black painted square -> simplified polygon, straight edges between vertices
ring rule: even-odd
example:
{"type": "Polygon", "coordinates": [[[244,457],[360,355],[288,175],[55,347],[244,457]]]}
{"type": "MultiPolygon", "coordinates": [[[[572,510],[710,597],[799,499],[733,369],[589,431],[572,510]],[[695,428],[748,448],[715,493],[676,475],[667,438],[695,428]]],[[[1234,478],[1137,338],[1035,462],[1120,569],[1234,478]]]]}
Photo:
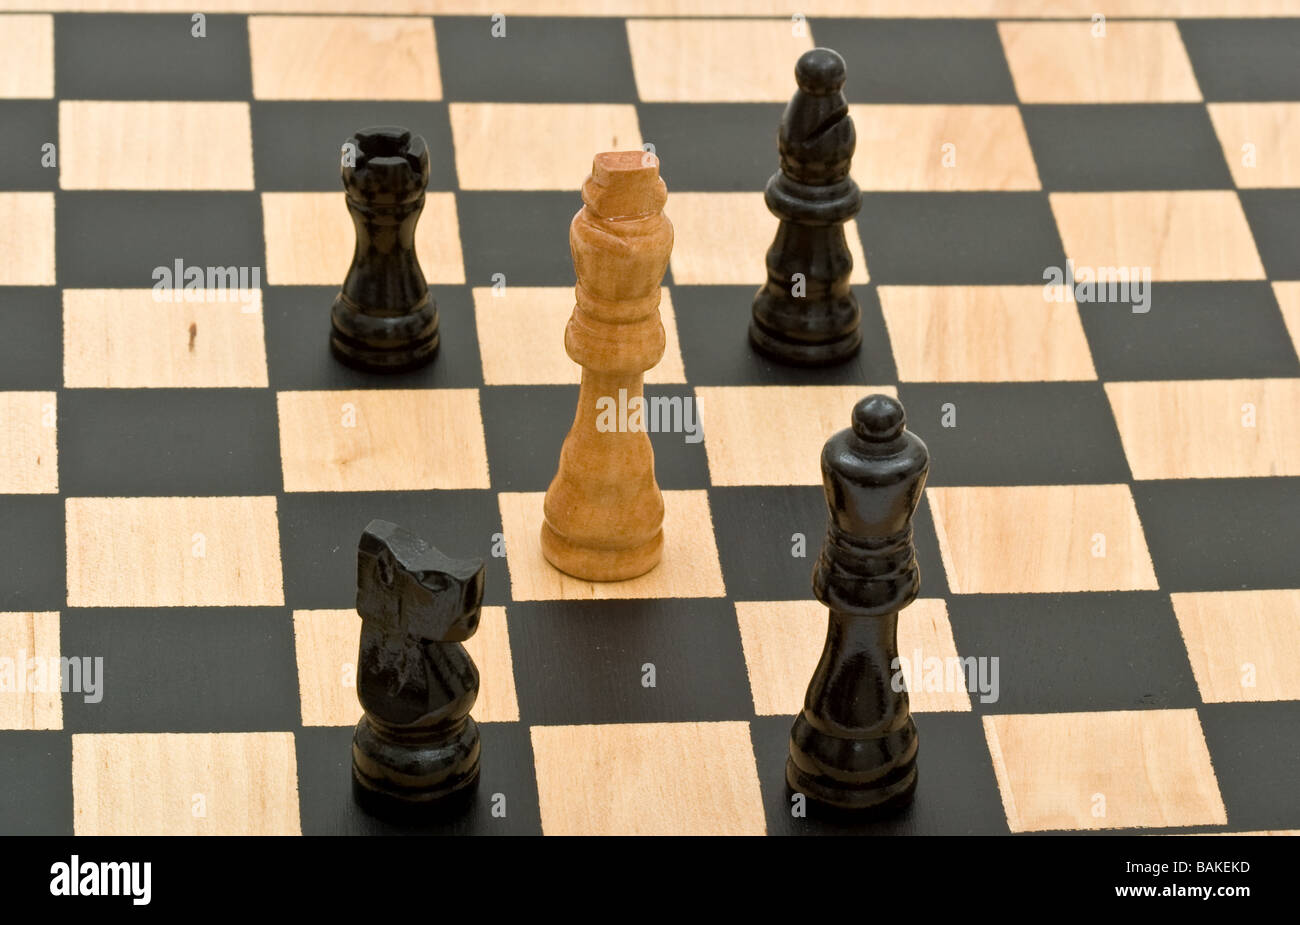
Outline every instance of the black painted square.
{"type": "Polygon", "coordinates": [[[535,192],[463,192],[456,194],[467,283],[477,287],[494,285],[496,273],[504,275],[506,285],[527,286],[574,286],[575,278],[566,230],[582,204],[580,193],[576,189],[572,192],[557,191],[535,192]]]}
{"type": "Polygon", "coordinates": [[[1300,190],[1293,189],[1241,190],[1239,195],[1268,278],[1274,280],[1300,280],[1300,248],[1295,245],[1300,239],[1300,190]]]}
{"type": "Polygon", "coordinates": [[[1234,20],[1192,19],[1180,21],[1178,27],[1203,96],[1208,101],[1300,101],[1300,20],[1292,19],[1244,19],[1234,20]]]}
{"type": "Polygon", "coordinates": [[[1238,831],[1300,829],[1300,789],[1295,786],[1295,769],[1300,766],[1300,703],[1293,701],[1263,703],[1226,703],[1204,704],[1199,709],[1201,723],[1231,830],[1238,831]]]}
{"type": "Polygon", "coordinates": [[[6,334],[0,341],[0,389],[21,390],[36,389],[51,391],[62,384],[62,312],[60,290],[53,287],[0,287],[0,321],[6,334]]]}
{"type": "Polygon", "coordinates": [[[32,190],[56,190],[59,184],[58,147],[59,140],[57,102],[53,100],[6,100],[0,100],[0,125],[4,125],[5,141],[0,147],[0,173],[5,191],[32,190]],[[54,149],[47,152],[43,149],[46,144],[55,145],[54,149]]]}
{"type": "Polygon", "coordinates": [[[71,772],[71,740],[67,734],[59,731],[4,731],[0,758],[0,779],[5,783],[0,792],[0,831],[8,835],[73,835],[73,806],[71,772]]]}
{"type": "Polygon", "coordinates": [[[65,557],[65,519],[63,498],[53,495],[0,495],[0,561],[7,563],[0,583],[0,612],[29,611],[58,611],[66,604],[65,557]]]}
{"type": "Polygon", "coordinates": [[[670,198],[674,191],[760,191],[778,167],[777,132],[784,107],[780,104],[725,104],[643,103],[638,106],[638,118],[643,141],[654,145],[661,162],[661,173],[668,187],[670,198]]]}

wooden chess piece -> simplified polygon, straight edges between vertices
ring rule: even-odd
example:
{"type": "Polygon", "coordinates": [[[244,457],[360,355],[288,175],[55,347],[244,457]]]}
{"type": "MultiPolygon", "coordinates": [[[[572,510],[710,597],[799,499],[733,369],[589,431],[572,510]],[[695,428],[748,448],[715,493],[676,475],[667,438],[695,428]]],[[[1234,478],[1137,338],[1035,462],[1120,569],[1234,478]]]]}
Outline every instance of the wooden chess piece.
{"type": "Polygon", "coordinates": [[[479,691],[479,674],[461,643],[473,635],[479,624],[485,568],[480,560],[451,560],[404,528],[376,519],[366,527],[358,547],[357,610],[362,619],[356,689],[365,714],[355,728],[352,750],[353,793],[362,807],[382,815],[458,807],[478,781],[481,743],[477,726],[469,714],[479,691]]]}
{"type": "Polygon", "coordinates": [[[791,732],[786,777],[789,788],[824,807],[884,814],[902,809],[911,801],[916,784],[917,733],[897,660],[896,631],[899,611],[917,598],[920,580],[912,537],[912,519],[928,473],[929,457],[926,445],[906,428],[902,404],[882,394],[861,400],[853,410],[852,427],[830,437],[820,458],[830,516],[827,535],[813,574],[814,596],[829,608],[829,627],[824,649],[791,732]]]}
{"type": "Polygon", "coordinates": [[[645,429],[643,373],[661,360],[666,344],[659,312],[662,282],[671,251],[674,230],[663,212],[667,196],[655,156],[641,151],[598,153],[582,190],[583,206],[571,222],[570,243],[577,278],[576,305],[565,334],[566,353],[583,368],[575,419],[562,447],[557,473],[546,494],[541,539],[543,554],[560,571],[590,581],[618,581],[643,574],[659,563],[662,549],[663,500],[655,479],[652,447],[645,429]]]}

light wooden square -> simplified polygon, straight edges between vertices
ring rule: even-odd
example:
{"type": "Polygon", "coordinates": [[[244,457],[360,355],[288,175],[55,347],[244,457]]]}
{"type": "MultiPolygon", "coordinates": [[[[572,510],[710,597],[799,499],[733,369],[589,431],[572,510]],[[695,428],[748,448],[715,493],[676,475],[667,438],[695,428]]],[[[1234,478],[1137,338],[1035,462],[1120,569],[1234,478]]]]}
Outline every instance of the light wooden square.
{"type": "Polygon", "coordinates": [[[75,835],[301,835],[294,736],[289,732],[181,734],[81,734],[72,736],[72,775],[75,835]]]}
{"type": "Polygon", "coordinates": [[[1172,593],[1170,596],[1202,699],[1208,703],[1256,701],[1300,701],[1300,676],[1294,668],[1300,661],[1300,589],[1172,593]]]}
{"type": "Polygon", "coordinates": [[[250,289],[238,294],[204,290],[202,301],[157,302],[153,290],[67,290],[63,294],[64,386],[70,388],[164,388],[267,387],[268,380],[261,291],[250,289]],[[224,295],[230,299],[247,298],[246,302],[217,300],[224,295]]]}
{"type": "MultiPolygon", "coordinates": [[[[351,264],[356,242],[355,230],[342,193],[284,192],[261,193],[267,263],[266,270],[267,283],[277,285],[317,285],[340,286],[351,264]]],[[[430,284],[464,284],[465,276],[455,195],[450,192],[429,192],[416,229],[415,251],[423,273],[430,284]]]]}
{"type": "Polygon", "coordinates": [[[247,102],[176,102],[63,101],[59,103],[60,185],[64,189],[175,190],[251,190],[254,186],[250,114],[247,102]]]}
{"type": "Polygon", "coordinates": [[[452,103],[448,106],[456,153],[456,167],[460,188],[470,190],[579,190],[591,169],[595,152],[640,149],[642,142],[635,106],[628,104],[555,104],[452,103]],[[554,139],[565,139],[562,145],[555,144],[554,139]]]}
{"type": "Polygon", "coordinates": [[[849,107],[857,135],[857,146],[852,165],[852,175],[863,190],[915,191],[1036,190],[1042,188],[1019,110],[1015,105],[858,105],[849,107]]]}
{"type": "Polygon", "coordinates": [[[58,492],[57,412],[56,394],[52,392],[16,392],[0,392],[0,494],[53,494],[58,492]]]}
{"type": "Polygon", "coordinates": [[[1296,352],[1300,356],[1300,282],[1273,282],[1273,290],[1283,316],[1285,324],[1296,352]]]}
{"type": "MultiPolygon", "coordinates": [[[[302,722],[303,726],[354,726],[363,714],[356,692],[358,650],[362,622],[354,610],[309,610],[293,612],[302,722]]],[[[480,672],[481,687],[471,714],[477,722],[518,722],[519,713],[505,611],[504,607],[483,607],[478,631],[464,646],[480,672]]]]}
{"type": "Polygon", "coordinates": [[[999,22],[998,29],[1019,100],[1023,103],[1072,103],[1181,102],[1200,101],[1201,94],[1175,22],[1121,21],[1110,20],[1104,24],[1105,36],[1094,36],[1092,22],[999,22]]]}
{"type": "Polygon", "coordinates": [[[0,192],[0,286],[42,286],[55,284],[55,251],[54,194],[50,192],[0,192]]]}
{"type": "MultiPolygon", "coordinates": [[[[675,238],[671,260],[673,280],[677,285],[752,285],[757,289],[766,279],[765,255],[772,243],[779,223],[766,207],[762,192],[670,193],[665,212],[675,227],[675,238]]],[[[868,283],[868,271],[855,219],[844,224],[844,232],[853,263],[851,282],[856,285],[868,283]]]]}
{"type": "Polygon", "coordinates": [[[1150,268],[1152,279],[1159,281],[1263,279],[1264,270],[1240,201],[1233,190],[1094,193],[1051,193],[1050,201],[1067,256],[1076,266],[1130,268],[1150,268]]]}
{"type": "Polygon", "coordinates": [[[741,722],[712,722],[704,723],[650,723],[530,727],[543,833],[547,835],[763,835],[766,828],[757,769],[748,723],[741,722]]]}
{"type": "Polygon", "coordinates": [[[281,392],[277,395],[284,491],[384,491],[489,488],[489,475],[485,439],[477,389],[377,390],[281,392]]]}
{"type": "Polygon", "coordinates": [[[982,382],[1094,380],[1097,376],[1075,302],[1048,301],[1043,286],[882,286],[878,291],[900,382],[982,382]]]}
{"type": "MultiPolygon", "coordinates": [[[[802,709],[804,697],[823,650],[828,621],[827,608],[813,599],[793,601],[734,602],[756,715],[793,716],[802,709]]],[[[922,598],[901,612],[898,627],[898,648],[912,712],[971,711],[970,696],[966,689],[944,689],[932,679],[928,689],[924,673],[927,659],[938,658],[947,663],[958,656],[944,600],[922,598]]]]}
{"type": "Polygon", "coordinates": [[[1195,709],[984,716],[983,725],[1011,832],[1182,826],[1227,824],[1226,813],[1203,734],[1195,709]]]}
{"type": "Polygon", "coordinates": [[[0,612],[0,658],[6,660],[5,669],[0,675],[0,730],[60,730],[63,725],[61,688],[62,673],[48,666],[57,665],[60,655],[60,618],[58,612],[0,612]],[[28,659],[38,659],[46,666],[43,672],[31,664],[28,659]]]}
{"type": "Polygon", "coordinates": [[[54,23],[51,15],[0,15],[0,98],[52,98],[54,89],[54,23]]]}
{"type": "Polygon", "coordinates": [[[1054,485],[1044,486],[932,487],[926,489],[950,589],[953,594],[988,593],[1039,593],[1157,589],[1158,584],[1131,492],[1127,485],[1054,485]]]}
{"type": "Polygon", "coordinates": [[[1105,388],[1135,480],[1300,475],[1300,379],[1246,379],[1228,380],[1125,382],[1106,383],[1105,388]]]}
{"type": "Polygon", "coordinates": [[[627,20],[626,24],[634,74],[640,99],[647,102],[787,102],[795,91],[794,68],[799,56],[814,47],[808,29],[796,30],[789,18],[768,20],[627,20]]]}
{"type": "Polygon", "coordinates": [[[1300,187],[1300,102],[1275,102],[1270,103],[1210,103],[1207,108],[1237,188],[1300,187]]]}
{"type": "Polygon", "coordinates": [[[540,539],[545,493],[501,493],[498,497],[511,581],[511,599],[518,601],[541,600],[586,600],[719,597],[726,595],[707,494],[702,491],[664,491],[664,539],[661,563],[643,576],[619,582],[592,582],[574,578],[555,569],[542,554],[540,539]]]}
{"type": "Polygon", "coordinates": [[[873,392],[897,396],[893,386],[841,386],[776,386],[696,387],[696,399],[712,484],[718,486],[759,485],[821,485],[820,455],[827,438],[851,425],[854,405],[873,392]]]}
{"type": "MultiPolygon", "coordinates": [[[[476,324],[485,385],[531,385],[578,384],[582,370],[564,351],[564,333],[574,309],[574,289],[567,287],[505,287],[499,290],[485,287],[473,289],[476,324]]],[[[681,384],[686,382],[670,290],[665,286],[661,291],[660,314],[666,340],[664,356],[658,364],[645,373],[645,382],[649,384],[681,384]]]]}
{"type": "Polygon", "coordinates": [[[251,16],[248,21],[254,98],[261,99],[336,100],[439,100],[442,92],[433,21],[428,18],[337,16],[251,16]]]}
{"type": "Polygon", "coordinates": [[[182,497],[82,498],[65,500],[68,600],[71,607],[159,607],[282,606],[284,601],[275,497],[182,497]]]}

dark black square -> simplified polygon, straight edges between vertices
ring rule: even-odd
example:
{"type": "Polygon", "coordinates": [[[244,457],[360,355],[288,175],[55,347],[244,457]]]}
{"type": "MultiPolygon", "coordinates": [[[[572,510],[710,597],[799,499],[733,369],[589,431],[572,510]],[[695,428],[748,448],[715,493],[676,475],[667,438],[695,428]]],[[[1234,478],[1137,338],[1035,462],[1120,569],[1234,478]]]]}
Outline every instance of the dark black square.
{"type": "MultiPolygon", "coordinates": [[[[574,386],[512,386],[486,388],[480,393],[493,488],[502,491],[545,491],[556,473],[561,446],[573,422],[578,392],[574,386]]],[[[687,443],[686,434],[665,431],[650,434],[657,482],[663,490],[703,488],[709,484],[704,442],[687,443]]],[[[648,401],[658,398],[681,399],[682,423],[699,424],[692,388],[685,386],[651,385],[644,390],[648,401]],[[694,417],[685,416],[688,398],[694,417]]]]}
{"type": "Polygon", "coordinates": [[[947,601],[957,652],[963,658],[986,659],[983,680],[992,681],[992,658],[998,659],[996,700],[989,686],[971,693],[972,710],[983,713],[1028,713],[1196,707],[1200,698],[1167,593],[1116,592],[1110,593],[1006,595],[956,595],[947,601]]]}
{"type": "Polygon", "coordinates": [[[59,452],[61,489],[69,495],[104,496],[197,495],[274,495],[282,486],[278,445],[278,428],[274,395],[265,389],[90,389],[65,391],[60,398],[59,452]]]}
{"type": "Polygon", "coordinates": [[[1041,284],[1046,266],[1064,267],[1065,255],[1045,193],[866,193],[857,222],[872,280],[879,285],[892,284],[965,285],[1041,284]]]}
{"type": "Polygon", "coordinates": [[[832,816],[809,806],[806,818],[792,816],[793,803],[784,778],[793,717],[762,717],[750,722],[769,835],[853,834],[898,835],[1007,834],[1008,830],[980,719],[974,713],[927,713],[914,715],[919,737],[917,792],[912,806],[896,817],[874,821],[832,816]]]}
{"type": "Polygon", "coordinates": [[[494,37],[492,17],[436,17],[435,26],[444,97],[451,101],[544,102],[634,102],[637,97],[625,27],[623,19],[511,16],[504,19],[505,36],[494,37]]]}
{"type": "Polygon", "coordinates": [[[766,182],[778,168],[777,134],[783,108],[780,104],[715,104],[643,103],[638,106],[638,118],[643,140],[652,145],[661,162],[661,172],[671,194],[676,191],[755,191],[764,189],[766,182]]]}
{"type": "Polygon", "coordinates": [[[6,143],[0,147],[0,172],[5,190],[56,190],[59,184],[58,153],[59,140],[57,104],[54,100],[0,100],[0,124],[5,125],[6,143]],[[49,151],[43,149],[47,143],[56,147],[49,151]],[[44,166],[43,161],[53,159],[51,166],[44,166]]]}
{"type": "Polygon", "coordinates": [[[1233,184],[1217,137],[1203,104],[1151,105],[1025,105],[1021,110],[1043,187],[1049,190],[1084,190],[1231,189],[1233,184]]]}
{"type": "Polygon", "coordinates": [[[816,19],[809,22],[816,44],[836,49],[846,60],[848,78],[845,91],[851,102],[922,103],[1015,103],[1015,92],[994,21],[901,19],[862,19],[816,19]]]}
{"type": "Polygon", "coordinates": [[[1300,766],[1300,703],[1286,701],[1263,703],[1223,703],[1203,704],[1199,709],[1201,723],[1231,828],[1238,831],[1291,829],[1300,827],[1300,788],[1296,788],[1296,768],[1300,766]]]}
{"type": "Polygon", "coordinates": [[[566,230],[583,203],[577,190],[570,192],[462,192],[457,194],[461,239],[468,283],[473,286],[488,286],[497,282],[496,274],[503,274],[506,285],[527,286],[574,286],[575,277],[566,230]]]}
{"type": "Polygon", "coordinates": [[[0,321],[6,334],[0,341],[0,389],[56,389],[62,384],[62,313],[59,289],[52,287],[2,287],[0,291],[0,321]]]}
{"type": "Polygon", "coordinates": [[[1274,280],[1300,280],[1300,248],[1295,245],[1300,239],[1300,189],[1280,190],[1241,190],[1239,194],[1268,278],[1274,280]]]}
{"type": "Polygon", "coordinates": [[[453,558],[484,558],[487,568],[484,604],[503,604],[510,599],[505,557],[493,557],[493,548],[502,549],[500,516],[495,493],[484,490],[456,490],[450,491],[288,493],[279,499],[279,517],[286,604],[294,609],[351,609],[356,603],[357,545],[364,527],[373,519],[380,518],[402,525],[453,558]]]}
{"type": "MultiPolygon", "coordinates": [[[[381,125],[400,125],[425,138],[430,153],[430,190],[454,190],[457,186],[454,151],[446,104],[433,102],[335,101],[254,101],[251,116],[256,184],[259,190],[343,192],[340,176],[342,145],[360,128],[381,125]]],[[[339,209],[345,208],[340,196],[339,209]]]]}
{"type": "Polygon", "coordinates": [[[2,495],[0,499],[0,560],[5,563],[4,577],[0,584],[0,612],[61,610],[66,602],[65,561],[65,519],[63,498],[52,495],[2,495]]]}
{"type": "Polygon", "coordinates": [[[754,712],[735,612],[729,601],[714,599],[514,603],[508,613],[512,653],[516,653],[516,681],[521,717],[528,724],[698,722],[750,719],[754,712]]]}
{"type": "Polygon", "coordinates": [[[73,809],[71,769],[71,740],[67,734],[59,731],[6,731],[0,734],[0,779],[5,783],[0,795],[0,831],[7,835],[73,835],[73,809]]]}
{"type": "Polygon", "coordinates": [[[1300,101],[1300,22],[1295,19],[1251,19],[1229,20],[1200,19],[1179,21],[1178,27],[1204,98],[1208,101],[1300,101]]]}
{"type": "Polygon", "coordinates": [[[79,14],[55,16],[56,93],[62,99],[171,100],[245,100],[251,96],[251,70],[246,16],[205,15],[205,37],[194,37],[192,15],[101,15],[79,14]]]}
{"type": "Polygon", "coordinates": [[[1078,304],[1079,311],[1099,379],[1106,381],[1291,377],[1300,375],[1300,367],[1270,284],[1262,282],[1216,282],[1152,283],[1149,308],[1146,313],[1134,313],[1129,304],[1078,304]]]}
{"type": "Polygon", "coordinates": [[[1293,478],[1242,478],[1137,482],[1132,490],[1161,589],[1168,591],[1183,591],[1291,588],[1297,583],[1296,549],[1300,549],[1300,480],[1293,478]]]}
{"type": "Polygon", "coordinates": [[[393,822],[377,819],[358,808],[351,794],[351,755],[352,727],[321,727],[301,729],[295,733],[301,822],[303,835],[404,834],[485,835],[541,835],[541,824],[533,759],[528,727],[517,723],[479,723],[482,753],[481,776],[472,804],[461,813],[442,821],[393,822]]]}
{"type": "Polygon", "coordinates": [[[836,366],[817,368],[786,366],[761,357],[750,345],[748,334],[753,299],[762,281],[758,279],[753,286],[675,286],[671,292],[687,380],[696,386],[733,385],[799,385],[862,384],[866,386],[892,383],[897,376],[875,286],[853,286],[861,311],[862,346],[857,356],[836,366]]]}
{"type": "MultiPolygon", "coordinates": [[[[263,267],[262,216],[258,196],[251,192],[153,192],[83,191],[58,193],[56,199],[56,255],[60,285],[71,288],[150,288],[155,284],[154,269],[161,267],[171,269],[178,258],[187,266],[263,267]]],[[[261,281],[268,282],[263,268],[261,281]]]]}
{"type": "Polygon", "coordinates": [[[1106,484],[1128,481],[1129,469],[1104,390],[1099,382],[1053,382],[1049,383],[901,384],[898,394],[908,413],[908,427],[925,440],[933,458],[928,485],[1011,485],[1095,483],[1106,484]],[[943,426],[945,417],[957,426],[943,426]]]}
{"type": "MultiPolygon", "coordinates": [[[[439,310],[440,347],[433,361],[420,369],[402,373],[384,374],[356,370],[337,361],[329,349],[330,308],[340,288],[312,286],[273,286],[262,290],[270,387],[280,390],[325,389],[339,390],[370,389],[476,388],[482,384],[482,378],[472,301],[468,287],[433,285],[431,290],[439,310]]],[[[340,285],[347,269],[340,267],[340,285]]]]}
{"type": "Polygon", "coordinates": [[[292,616],[286,608],[157,609],[65,610],[62,617],[61,652],[70,657],[103,658],[101,701],[90,703],[82,692],[64,695],[64,727],[73,732],[171,732],[250,731],[297,728],[300,717],[292,616]]]}

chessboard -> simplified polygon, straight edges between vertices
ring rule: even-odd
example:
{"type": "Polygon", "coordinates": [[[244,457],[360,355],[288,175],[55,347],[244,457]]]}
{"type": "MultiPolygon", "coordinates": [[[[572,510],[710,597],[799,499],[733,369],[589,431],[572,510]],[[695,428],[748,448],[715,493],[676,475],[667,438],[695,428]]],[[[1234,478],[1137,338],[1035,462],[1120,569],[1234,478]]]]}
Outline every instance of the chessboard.
{"type": "Polygon", "coordinates": [[[0,831],[8,833],[361,833],[398,830],[357,810],[348,790],[359,620],[354,611],[357,539],[373,517],[399,522],[449,554],[488,562],[483,626],[467,646],[481,671],[482,779],[474,806],[429,830],[477,834],[768,833],[1278,832],[1300,827],[1300,132],[1300,7],[1294,0],[1123,0],[1053,5],[1035,0],[818,0],[795,16],[771,3],[573,0],[375,4],[358,0],[220,0],[204,15],[169,0],[4,0],[0,7],[0,432],[0,831]],[[902,613],[899,638],[921,744],[915,805],[895,820],[836,823],[794,812],[783,777],[789,731],[827,631],[809,579],[827,525],[818,453],[870,392],[899,396],[933,463],[916,522],[922,596],[902,613]],[[574,410],[578,370],[562,348],[575,280],[565,233],[596,151],[646,148],[659,156],[676,238],[661,305],[668,350],[647,378],[647,394],[681,400],[701,429],[651,435],[666,509],[664,561],[651,573],[619,585],[561,577],[539,553],[540,506],[574,410]],[[848,227],[864,341],[858,359],[832,369],[791,369],[756,357],[745,332],[776,223],[762,199],[797,56],[818,44],[845,58],[863,209],[848,227]],[[442,350],[429,368],[387,377],[347,370],[328,353],[329,309],[350,261],[353,237],[339,178],[339,146],[360,126],[403,124],[428,140],[433,170],[416,246],[441,311],[442,350]],[[1083,285],[1103,268],[1133,268],[1130,289],[1083,285]],[[200,291],[155,289],[199,267],[200,291]]]}

